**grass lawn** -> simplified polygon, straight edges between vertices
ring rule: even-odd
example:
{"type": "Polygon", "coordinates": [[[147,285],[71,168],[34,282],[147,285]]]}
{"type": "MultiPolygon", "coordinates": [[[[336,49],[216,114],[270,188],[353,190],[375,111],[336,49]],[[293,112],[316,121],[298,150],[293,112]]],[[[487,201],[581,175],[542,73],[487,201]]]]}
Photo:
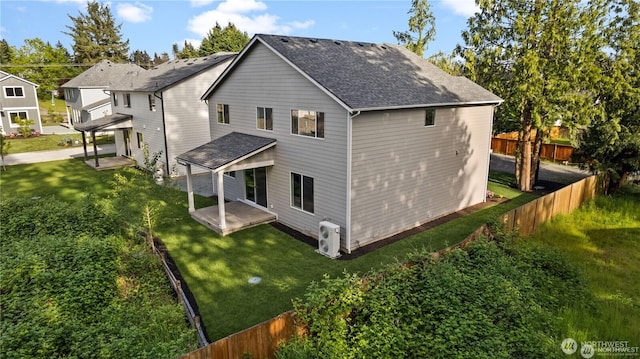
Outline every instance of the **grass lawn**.
{"type": "MultiPolygon", "coordinates": [[[[60,144],[63,143],[67,143],[70,141],[79,141],[79,144],[73,146],[82,146],[82,138],[81,134],[50,135],[48,134],[35,137],[30,137],[25,139],[20,137],[15,139],[7,138],[5,140],[10,143],[9,154],[29,152],[51,150],[63,149],[66,148],[60,144]]],[[[113,135],[107,136],[99,136],[95,139],[98,145],[112,143],[116,142],[113,135]]]]}
{"type": "Polygon", "coordinates": [[[576,305],[563,311],[562,317],[566,325],[566,337],[571,337],[579,343],[583,341],[629,341],[629,347],[640,347],[640,326],[638,322],[640,315],[640,187],[628,187],[627,192],[613,196],[602,196],[587,204],[568,216],[561,216],[542,226],[537,232],[523,240],[523,245],[541,245],[559,249],[583,274],[589,291],[593,296],[593,303],[586,303],[582,300],[576,300],[576,305]]]}
{"type": "MultiPolygon", "coordinates": [[[[505,184],[491,182],[489,189],[512,200],[482,210],[405,239],[349,261],[332,260],[315,253],[315,248],[292,238],[269,225],[263,225],[221,237],[196,222],[188,214],[186,193],[167,188],[156,198],[148,198],[161,204],[154,233],[164,241],[198,303],[201,315],[211,340],[215,340],[271,318],[292,308],[291,298],[302,296],[311,281],[320,280],[324,274],[339,276],[344,271],[364,273],[392,262],[403,260],[408,253],[423,248],[437,250],[460,241],[489,219],[532,200],[536,196],[518,192],[505,184]],[[248,278],[259,275],[264,280],[258,285],[248,284],[248,278]]],[[[30,196],[55,194],[69,201],[81,200],[88,191],[101,198],[109,195],[114,171],[94,171],[77,159],[28,165],[9,166],[7,172],[0,173],[0,185],[3,197],[16,194],[30,196]]],[[[196,208],[212,204],[210,199],[196,196],[196,208]]]]}

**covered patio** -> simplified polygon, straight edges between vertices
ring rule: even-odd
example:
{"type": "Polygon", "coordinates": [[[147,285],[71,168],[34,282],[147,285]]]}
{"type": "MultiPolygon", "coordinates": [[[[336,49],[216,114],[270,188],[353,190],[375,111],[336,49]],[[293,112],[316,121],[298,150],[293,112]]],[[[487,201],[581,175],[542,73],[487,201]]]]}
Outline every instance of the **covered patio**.
{"type": "Polygon", "coordinates": [[[274,148],[277,140],[258,136],[233,132],[178,156],[177,161],[182,165],[186,166],[189,213],[197,221],[223,236],[242,229],[277,220],[277,215],[266,208],[245,199],[238,199],[230,201],[225,200],[224,181],[224,173],[264,167],[273,166],[275,157],[274,148]],[[217,205],[196,209],[194,199],[192,166],[197,166],[211,171],[212,187],[217,197],[217,205]]]}
{"type": "MultiPolygon", "coordinates": [[[[121,130],[132,129],[132,115],[115,113],[117,114],[108,115],[98,119],[75,124],[74,125],[74,129],[82,133],[82,137],[84,153],[84,162],[96,169],[102,169],[98,155],[96,140],[96,132],[102,131],[121,130]],[[89,132],[91,136],[93,147],[93,161],[89,161],[88,157],[86,132],[89,132]]],[[[116,157],[115,159],[101,159],[109,165],[109,168],[115,168],[114,166],[119,165],[123,166],[127,165],[129,166],[133,165],[131,160],[127,158],[123,158],[121,159],[116,157]]]]}

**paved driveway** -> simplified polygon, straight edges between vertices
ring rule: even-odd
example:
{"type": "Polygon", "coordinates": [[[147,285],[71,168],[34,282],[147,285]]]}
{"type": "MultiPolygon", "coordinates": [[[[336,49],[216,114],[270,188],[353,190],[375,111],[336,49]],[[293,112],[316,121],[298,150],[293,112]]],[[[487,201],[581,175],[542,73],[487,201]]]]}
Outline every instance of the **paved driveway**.
{"type": "MultiPolygon", "coordinates": [[[[590,176],[590,172],[581,170],[576,167],[568,165],[557,164],[546,162],[541,162],[539,176],[539,180],[565,184],[573,183],[583,178],[590,176]]],[[[515,160],[513,156],[508,156],[500,154],[491,154],[490,170],[501,172],[514,173],[515,164],[515,160]]]]}

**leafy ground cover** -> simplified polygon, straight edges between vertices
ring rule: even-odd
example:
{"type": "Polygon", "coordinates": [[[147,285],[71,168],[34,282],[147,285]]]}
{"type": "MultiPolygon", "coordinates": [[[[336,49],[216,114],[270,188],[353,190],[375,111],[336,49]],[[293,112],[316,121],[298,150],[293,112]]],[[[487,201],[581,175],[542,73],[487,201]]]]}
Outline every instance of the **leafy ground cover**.
{"type": "Polygon", "coordinates": [[[296,300],[297,313],[310,330],[310,335],[290,342],[279,351],[280,359],[339,357],[343,358],[382,357],[566,358],[560,347],[564,338],[572,338],[578,342],[627,342],[632,355],[640,344],[640,328],[636,325],[640,312],[640,189],[631,186],[626,192],[612,197],[599,197],[568,216],[558,217],[527,238],[501,235],[495,242],[480,241],[463,250],[456,250],[435,262],[426,252],[418,252],[405,263],[391,265],[364,275],[350,274],[313,282],[301,299],[296,300]]]}
{"type": "Polygon", "coordinates": [[[84,201],[66,202],[52,196],[42,197],[13,196],[1,200],[0,209],[2,232],[0,239],[0,295],[1,299],[0,346],[7,358],[173,358],[198,347],[194,331],[188,328],[182,307],[174,299],[160,263],[151,252],[145,242],[135,237],[124,236],[119,233],[118,215],[105,210],[100,200],[87,197],[84,201]]]}
{"type": "MultiPolygon", "coordinates": [[[[292,308],[292,298],[303,296],[308,283],[322,279],[323,275],[338,276],[345,272],[362,273],[404,260],[407,254],[421,250],[437,250],[460,241],[488,220],[533,199],[534,195],[520,193],[501,183],[490,183],[490,190],[511,199],[407,238],[352,260],[331,260],[317,254],[314,247],[297,240],[269,225],[264,225],[221,237],[191,219],[187,212],[187,194],[174,189],[148,185],[138,178],[116,176],[116,173],[127,173],[132,170],[95,172],[79,160],[69,160],[39,164],[11,166],[0,177],[3,197],[16,195],[41,196],[54,194],[68,201],[82,200],[88,191],[99,197],[113,197],[123,221],[142,223],[144,208],[154,215],[153,232],[164,242],[196,299],[202,318],[211,340],[215,340],[271,318],[292,308]],[[252,276],[260,276],[263,280],[258,286],[247,282],[252,276]]],[[[212,199],[196,196],[196,208],[213,204],[212,199]]]]}

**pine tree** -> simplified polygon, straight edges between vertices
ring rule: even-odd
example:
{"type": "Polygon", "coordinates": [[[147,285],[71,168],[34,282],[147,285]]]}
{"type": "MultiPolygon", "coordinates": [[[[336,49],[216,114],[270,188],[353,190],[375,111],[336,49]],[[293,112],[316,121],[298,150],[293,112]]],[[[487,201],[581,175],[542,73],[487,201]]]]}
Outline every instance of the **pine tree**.
{"type": "Polygon", "coordinates": [[[12,62],[13,54],[13,50],[6,40],[2,39],[1,41],[0,39],[0,64],[8,64],[12,62]]]}
{"type": "Polygon", "coordinates": [[[596,30],[598,22],[602,20],[602,13],[597,5],[583,3],[578,0],[540,0],[523,2],[518,0],[479,1],[481,10],[468,20],[468,29],[462,33],[466,46],[457,46],[457,53],[464,58],[467,75],[473,80],[505,99],[505,103],[498,108],[498,120],[514,121],[519,131],[519,143],[516,158],[516,182],[521,190],[530,191],[537,180],[542,143],[547,139],[550,127],[559,119],[565,125],[576,127],[585,123],[602,109],[594,105],[594,94],[585,86],[591,82],[585,78],[591,74],[591,64],[599,50],[596,30]],[[534,130],[538,133],[532,138],[534,130]]]}
{"type": "Polygon", "coordinates": [[[179,50],[178,44],[173,44],[173,48],[174,58],[177,59],[182,59],[193,58],[198,57],[198,52],[196,48],[189,42],[185,41],[182,50],[179,50]]]}
{"type": "Polygon", "coordinates": [[[404,32],[393,31],[393,35],[397,39],[399,44],[406,46],[409,50],[422,57],[428,46],[428,42],[435,40],[435,18],[430,10],[430,6],[426,0],[412,0],[412,7],[408,13],[413,14],[408,20],[409,30],[404,32]],[[413,34],[416,34],[415,38],[413,34]]]}
{"type": "Polygon", "coordinates": [[[123,41],[120,31],[122,24],[117,25],[108,5],[104,4],[100,4],[96,1],[90,1],[87,5],[87,14],[80,13],[78,17],[68,16],[71,20],[74,26],[65,26],[71,31],[63,33],[72,37],[73,43],[72,48],[75,62],[80,63],[88,63],[93,64],[103,59],[107,59],[116,62],[125,62],[128,60],[129,40],[123,41]]]}
{"type": "Polygon", "coordinates": [[[146,51],[136,50],[130,55],[129,61],[138,65],[144,68],[148,68],[152,66],[153,65],[151,59],[151,58],[146,51]]]}
{"type": "Polygon", "coordinates": [[[575,159],[583,163],[583,167],[604,176],[603,187],[609,193],[619,190],[626,182],[631,173],[640,172],[640,48],[640,3],[623,0],[617,0],[610,3],[608,11],[610,21],[603,26],[606,42],[598,62],[600,74],[592,83],[593,89],[598,95],[598,102],[602,104],[605,110],[602,115],[594,118],[589,126],[580,134],[575,159]]]}
{"type": "Polygon", "coordinates": [[[235,24],[229,23],[226,27],[222,28],[217,22],[216,25],[208,32],[207,36],[203,39],[198,51],[199,56],[205,56],[219,52],[240,52],[250,40],[246,32],[243,32],[236,28],[235,24]]]}

